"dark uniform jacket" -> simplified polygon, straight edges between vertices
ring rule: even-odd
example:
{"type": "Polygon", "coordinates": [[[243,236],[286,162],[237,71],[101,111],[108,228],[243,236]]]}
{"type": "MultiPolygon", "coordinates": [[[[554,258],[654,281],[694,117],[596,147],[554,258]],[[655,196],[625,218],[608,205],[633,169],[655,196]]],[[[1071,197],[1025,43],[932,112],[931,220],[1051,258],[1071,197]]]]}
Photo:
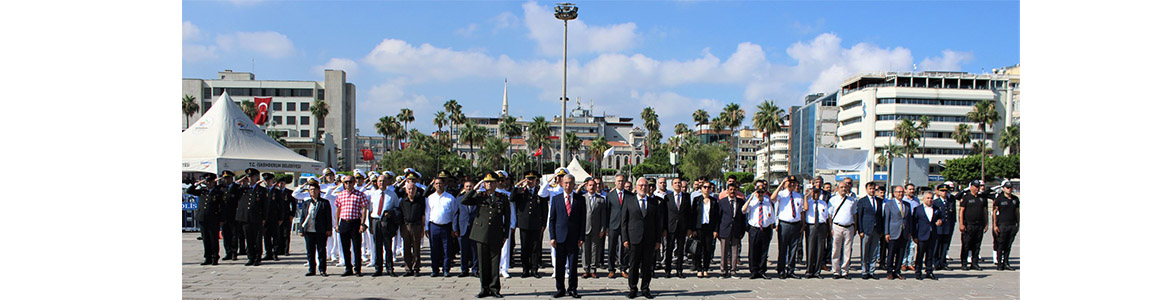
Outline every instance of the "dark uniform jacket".
{"type": "Polygon", "coordinates": [[[549,203],[548,199],[539,197],[535,188],[524,189],[516,188],[511,193],[511,200],[516,206],[516,228],[523,230],[540,230],[544,228],[548,222],[548,212],[549,203]]]}
{"type": "Polygon", "coordinates": [[[291,191],[286,189],[282,190],[278,188],[273,188],[268,190],[268,206],[267,204],[268,214],[266,220],[269,224],[276,224],[278,221],[287,220],[294,212],[289,209],[289,202],[292,201],[291,191]]]}
{"type": "Polygon", "coordinates": [[[198,196],[198,200],[197,207],[195,211],[195,219],[201,222],[219,222],[225,195],[225,189],[217,186],[213,186],[209,189],[196,185],[192,185],[186,190],[187,194],[198,196]]]}
{"type": "Polygon", "coordinates": [[[267,188],[261,186],[257,184],[253,186],[247,186],[241,187],[242,193],[235,216],[235,219],[240,222],[251,223],[260,223],[266,219],[268,212],[266,206],[268,199],[267,188]]]}
{"type": "Polygon", "coordinates": [[[477,191],[472,193],[460,202],[464,205],[477,205],[478,211],[473,219],[470,237],[472,241],[482,243],[498,249],[503,246],[508,234],[509,228],[511,224],[511,203],[509,197],[502,193],[494,191],[487,191],[481,192],[477,191]]]}
{"type": "Polygon", "coordinates": [[[224,201],[220,208],[220,212],[221,220],[226,221],[235,221],[235,217],[237,212],[239,202],[243,195],[244,190],[241,185],[234,182],[222,187],[224,190],[224,201]]]}
{"type": "Polygon", "coordinates": [[[685,233],[690,227],[691,202],[685,195],[681,195],[673,192],[667,192],[661,203],[665,208],[666,213],[665,222],[665,230],[670,233],[677,233],[681,232],[685,233]],[[680,205],[675,204],[675,197],[681,198],[679,200],[680,205]]]}

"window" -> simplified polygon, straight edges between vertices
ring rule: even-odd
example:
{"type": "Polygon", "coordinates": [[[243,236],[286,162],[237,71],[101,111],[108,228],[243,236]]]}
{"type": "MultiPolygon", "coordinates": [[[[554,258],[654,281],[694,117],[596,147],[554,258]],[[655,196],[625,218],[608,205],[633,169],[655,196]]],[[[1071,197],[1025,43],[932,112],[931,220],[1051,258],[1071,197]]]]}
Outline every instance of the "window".
{"type": "Polygon", "coordinates": [[[277,89],[277,94],[276,96],[286,97],[290,97],[292,96],[292,92],[291,89],[277,89]]]}
{"type": "Polygon", "coordinates": [[[286,120],[287,125],[296,125],[296,121],[295,116],[288,116],[287,115],[286,120]]]}
{"type": "Polygon", "coordinates": [[[860,117],[855,117],[847,120],[843,121],[841,125],[843,126],[852,124],[857,123],[862,121],[862,118],[860,117]]]}
{"type": "MultiPolygon", "coordinates": [[[[908,118],[912,120],[916,121],[923,115],[911,114],[880,114],[877,116],[877,120],[880,121],[892,120],[899,121],[903,119],[908,118]]],[[[953,122],[970,123],[966,116],[953,116],[931,115],[926,115],[930,117],[932,121],[941,122],[953,122]]]]}
{"type": "Polygon", "coordinates": [[[213,88],[213,96],[218,96],[222,94],[223,92],[223,88],[213,88]]]}
{"type": "Polygon", "coordinates": [[[841,140],[844,141],[855,139],[857,139],[861,137],[861,133],[852,133],[854,134],[850,134],[842,136],[841,135],[841,140]]]}
{"type": "Polygon", "coordinates": [[[300,105],[300,111],[309,111],[310,109],[310,103],[308,102],[301,102],[300,105]]]}
{"type": "Polygon", "coordinates": [[[272,102],[272,107],[273,111],[282,111],[282,106],[283,106],[281,102],[272,102]]]}
{"type": "Polygon", "coordinates": [[[210,88],[204,88],[202,89],[203,99],[210,99],[212,96],[212,89],[210,88]]]}
{"type": "Polygon", "coordinates": [[[282,125],[282,119],[278,117],[273,117],[272,120],[275,125],[282,125]]]}
{"type": "Polygon", "coordinates": [[[211,102],[204,101],[203,104],[203,113],[206,113],[209,109],[211,106],[211,102]]]}
{"type": "Polygon", "coordinates": [[[300,130],[300,136],[303,137],[309,137],[309,130],[300,130]]]}
{"type": "Polygon", "coordinates": [[[842,111],[850,109],[856,107],[860,106],[864,101],[863,99],[863,101],[859,101],[849,104],[842,106],[841,109],[842,111]]]}
{"type": "Polygon", "coordinates": [[[980,101],[974,100],[950,100],[907,98],[877,98],[878,104],[909,104],[932,105],[955,106],[973,106],[980,101]]]}
{"type": "Polygon", "coordinates": [[[310,123],[309,119],[310,120],[308,116],[301,116],[300,119],[300,124],[305,125],[309,125],[310,123]]]}
{"type": "Polygon", "coordinates": [[[313,89],[293,89],[292,91],[293,97],[313,97],[313,89]]]}
{"type": "Polygon", "coordinates": [[[317,100],[325,100],[325,91],[322,89],[317,89],[317,100]]]}
{"type": "Polygon", "coordinates": [[[286,107],[287,105],[288,111],[296,111],[296,109],[295,102],[287,102],[286,107]]]}

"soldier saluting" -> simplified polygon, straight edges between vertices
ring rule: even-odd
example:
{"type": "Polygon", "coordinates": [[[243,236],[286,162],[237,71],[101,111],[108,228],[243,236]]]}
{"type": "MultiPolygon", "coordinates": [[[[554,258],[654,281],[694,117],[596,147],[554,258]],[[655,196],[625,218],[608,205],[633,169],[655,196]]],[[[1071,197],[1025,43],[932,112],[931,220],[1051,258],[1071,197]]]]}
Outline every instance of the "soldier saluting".
{"type": "Polygon", "coordinates": [[[500,294],[499,271],[499,265],[501,253],[510,225],[510,219],[511,207],[509,197],[496,191],[496,184],[499,176],[489,171],[480,182],[473,188],[473,192],[460,202],[464,205],[475,205],[479,207],[477,214],[473,217],[470,239],[477,243],[481,286],[481,291],[476,298],[482,298],[490,295],[497,298],[504,297],[500,294]],[[479,192],[480,187],[485,189],[479,192]]]}

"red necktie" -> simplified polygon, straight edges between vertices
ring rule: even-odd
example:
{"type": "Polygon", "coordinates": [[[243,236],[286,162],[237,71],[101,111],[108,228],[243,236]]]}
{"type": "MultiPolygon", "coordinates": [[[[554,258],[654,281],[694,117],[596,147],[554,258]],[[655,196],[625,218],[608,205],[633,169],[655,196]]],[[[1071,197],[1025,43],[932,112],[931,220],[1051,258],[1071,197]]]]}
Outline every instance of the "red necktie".
{"type": "Polygon", "coordinates": [[[758,201],[758,213],[757,211],[758,217],[758,227],[762,228],[764,226],[763,223],[763,217],[764,219],[763,212],[763,204],[761,200],[759,203],[758,201]]]}
{"type": "Polygon", "coordinates": [[[382,191],[381,195],[380,196],[378,210],[375,212],[380,215],[382,212],[383,205],[385,196],[385,191],[382,191]]]}
{"type": "Polygon", "coordinates": [[[623,204],[623,196],[622,198],[623,193],[621,191],[617,192],[619,193],[619,206],[622,206],[623,204]]]}
{"type": "Polygon", "coordinates": [[[791,193],[790,196],[790,204],[791,208],[792,218],[796,218],[795,203],[795,199],[793,199],[791,193]]]}
{"type": "Polygon", "coordinates": [[[567,215],[571,215],[571,196],[570,198],[567,194],[566,197],[566,207],[567,215]]]}

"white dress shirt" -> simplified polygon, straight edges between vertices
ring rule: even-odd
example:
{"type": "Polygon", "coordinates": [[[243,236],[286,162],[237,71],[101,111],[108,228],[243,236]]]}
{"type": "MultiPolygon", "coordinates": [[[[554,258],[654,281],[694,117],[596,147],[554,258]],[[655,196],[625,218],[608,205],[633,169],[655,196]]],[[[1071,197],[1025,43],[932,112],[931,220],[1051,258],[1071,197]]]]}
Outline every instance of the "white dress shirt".
{"type": "MultiPolygon", "coordinates": [[[[539,197],[546,198],[550,198],[559,194],[563,193],[563,188],[558,184],[554,186],[549,186],[549,182],[541,182],[539,190],[537,194],[539,197]]],[[[555,179],[555,177],[552,178],[555,179]]]]}
{"type": "Polygon", "coordinates": [[[449,193],[443,192],[442,193],[436,192],[427,197],[426,202],[426,209],[424,213],[424,218],[428,221],[440,225],[450,224],[453,220],[457,211],[456,203],[453,198],[449,193]]]}
{"type": "Polygon", "coordinates": [[[747,211],[745,212],[747,219],[748,225],[755,227],[762,228],[775,224],[775,217],[772,215],[775,210],[771,201],[767,196],[759,197],[758,194],[753,193],[750,200],[747,203],[747,211]]]}
{"type": "Polygon", "coordinates": [[[805,213],[805,224],[823,224],[827,223],[829,219],[829,215],[828,206],[823,200],[817,199],[815,201],[811,200],[809,202],[809,209],[805,213]]]}
{"type": "Polygon", "coordinates": [[[774,205],[776,210],[775,215],[778,221],[789,222],[800,222],[803,209],[803,195],[798,192],[791,192],[787,190],[782,190],[777,194],[774,205]]]}
{"type": "Polygon", "coordinates": [[[930,206],[925,206],[924,204],[924,209],[929,222],[930,221],[933,222],[933,213],[934,209],[930,206]]]}
{"type": "Polygon", "coordinates": [[[856,202],[857,200],[854,195],[849,195],[845,197],[841,197],[840,194],[835,194],[830,200],[829,207],[833,223],[843,226],[851,226],[854,222],[854,214],[857,208],[856,202]]]}
{"type": "Polygon", "coordinates": [[[700,200],[702,203],[703,208],[702,219],[701,224],[710,224],[710,211],[712,207],[713,201],[702,202],[702,200],[700,200]]]}
{"type": "Polygon", "coordinates": [[[365,193],[369,196],[371,202],[369,208],[371,218],[380,218],[383,211],[389,210],[393,209],[399,205],[400,200],[397,196],[395,187],[390,186],[385,190],[373,189],[365,193]]]}

